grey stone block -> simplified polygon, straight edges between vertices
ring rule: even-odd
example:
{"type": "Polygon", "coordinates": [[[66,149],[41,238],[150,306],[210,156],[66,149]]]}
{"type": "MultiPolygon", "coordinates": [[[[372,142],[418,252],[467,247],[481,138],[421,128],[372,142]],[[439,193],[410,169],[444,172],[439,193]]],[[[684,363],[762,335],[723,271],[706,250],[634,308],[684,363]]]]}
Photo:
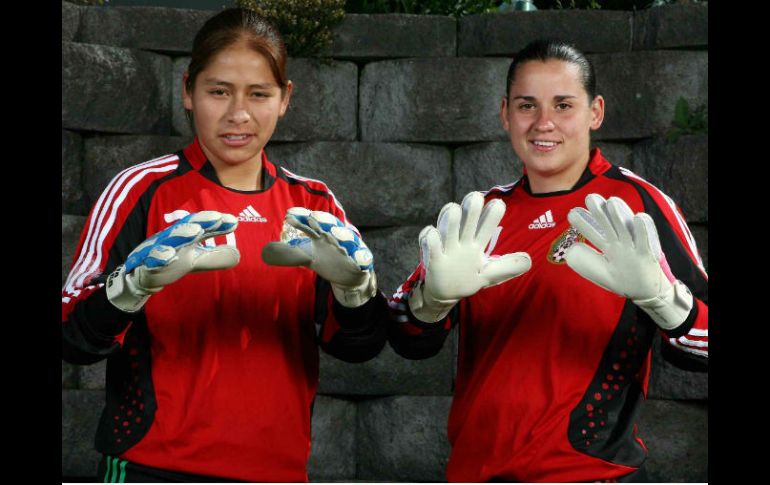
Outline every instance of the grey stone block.
{"type": "Polygon", "coordinates": [[[653,345],[653,355],[648,398],[653,399],[685,399],[708,400],[708,372],[692,372],[680,369],[669,363],[662,357],[660,348],[663,344],[660,338],[656,338],[653,345]]]}
{"type": "Polygon", "coordinates": [[[77,388],[78,382],[78,368],[77,366],[64,361],[62,361],[62,389],[73,389],[77,388]]]}
{"type": "MultiPolygon", "coordinates": [[[[378,286],[388,296],[392,295],[395,291],[415,269],[419,262],[419,252],[418,235],[424,226],[420,225],[363,230],[362,235],[366,243],[373,253],[375,268],[377,274],[378,286]]],[[[434,215],[437,219],[438,212],[434,215]]]]}
{"type": "Polygon", "coordinates": [[[62,215],[62,274],[62,286],[68,275],[81,233],[86,220],[85,216],[62,215]]]}
{"type": "Polygon", "coordinates": [[[82,182],[83,162],[83,145],[82,138],[76,133],[65,130],[62,130],[62,211],[69,214],[86,215],[88,211],[85,195],[82,182]]]}
{"type": "Polygon", "coordinates": [[[447,436],[447,421],[452,397],[432,397],[391,397],[360,402],[358,410],[358,430],[357,434],[358,468],[358,479],[384,481],[445,481],[445,469],[450,451],[450,446],[447,436]]]}
{"type": "Polygon", "coordinates": [[[356,403],[347,400],[335,399],[323,396],[317,396],[314,403],[312,419],[312,442],[311,453],[307,464],[308,478],[313,481],[326,480],[350,480],[355,478],[356,471],[355,448],[356,426],[356,403]]]}
{"type": "Polygon", "coordinates": [[[644,403],[639,423],[639,434],[649,451],[647,467],[650,482],[708,482],[708,404],[704,402],[650,400],[644,403]]]}
{"type": "Polygon", "coordinates": [[[360,112],[361,140],[368,141],[447,142],[501,141],[508,139],[499,119],[500,100],[505,93],[505,82],[509,59],[446,58],[442,59],[407,59],[369,63],[363,69],[360,84],[360,112]]]}
{"type": "Polygon", "coordinates": [[[378,143],[317,142],[313,143],[271,145],[266,149],[269,159],[299,175],[325,181],[343,206],[349,219],[360,228],[368,226],[383,226],[397,224],[424,224],[434,220],[440,209],[451,197],[451,154],[447,148],[421,145],[378,143]],[[399,188],[395,197],[394,188],[399,188]]]}
{"type": "Polygon", "coordinates": [[[170,129],[170,80],[171,60],[167,57],[143,51],[89,44],[62,42],[62,128],[124,133],[168,133],[170,129]]]}
{"type": "Polygon", "coordinates": [[[708,3],[689,3],[687,4],[675,4],[641,10],[634,12],[634,29],[633,50],[644,50],[687,47],[687,48],[702,47],[708,47],[708,3]]]}
{"type": "Polygon", "coordinates": [[[147,136],[99,136],[87,139],[85,143],[85,157],[84,180],[85,190],[92,206],[115,175],[125,168],[168,154],[173,153],[185,147],[192,140],[187,137],[147,136]]]}
{"type": "Polygon", "coordinates": [[[694,222],[708,222],[708,135],[690,135],[681,137],[673,144],[664,139],[656,138],[634,144],[634,172],[654,185],[669,196],[679,205],[687,220],[694,222]]]}
{"type": "Polygon", "coordinates": [[[90,365],[79,366],[79,388],[86,390],[103,390],[106,386],[106,359],[90,365]]]}
{"type": "Polygon", "coordinates": [[[693,224],[689,224],[690,229],[696,241],[697,247],[703,262],[704,267],[708,271],[708,225],[693,224]]]}
{"type": "Polygon", "coordinates": [[[457,148],[454,153],[453,178],[453,200],[459,203],[468,192],[475,191],[486,191],[497,185],[505,185],[517,181],[522,175],[522,163],[512,147],[510,141],[482,143],[457,148]]]}
{"type": "Polygon", "coordinates": [[[643,51],[625,53],[588,55],[594,63],[597,74],[597,92],[606,99],[604,124],[596,133],[594,139],[601,140],[634,139],[663,134],[669,130],[674,116],[676,101],[683,96],[692,108],[708,103],[708,53],[695,51],[643,51]]]}
{"type": "Polygon", "coordinates": [[[355,63],[332,61],[327,62],[311,59],[298,58],[287,61],[287,75],[294,85],[289,107],[284,118],[279,121],[272,139],[276,141],[336,140],[355,140],[357,136],[358,84],[358,71],[355,63]]]}
{"type": "Polygon", "coordinates": [[[153,7],[141,7],[137,6],[127,7],[113,6],[109,8],[87,8],[83,11],[79,41],[85,43],[134,48],[172,53],[191,53],[194,36],[205,21],[217,12],[177,8],[153,7]]]}
{"type": "Polygon", "coordinates": [[[173,132],[182,136],[193,137],[193,132],[187,119],[183,103],[183,76],[189,65],[190,61],[190,57],[181,57],[173,60],[171,75],[171,99],[170,103],[172,108],[172,124],[173,132]]]}
{"type": "Polygon", "coordinates": [[[62,476],[79,477],[96,477],[97,467],[101,455],[94,450],[94,438],[99,418],[104,402],[104,392],[98,391],[62,390],[62,476]]]}
{"type": "Polygon", "coordinates": [[[62,41],[73,41],[77,40],[80,22],[82,7],[66,1],[62,1],[62,41]]]}
{"type": "Polygon", "coordinates": [[[632,12],[620,11],[564,9],[566,10],[542,10],[534,12],[519,12],[480,14],[461,17],[459,23],[458,56],[513,56],[532,40],[542,37],[553,37],[573,43],[584,52],[613,52],[631,50],[631,36],[632,12]]]}
{"type": "Polygon", "coordinates": [[[454,57],[456,53],[456,20],[450,16],[394,14],[347,14],[344,19],[335,29],[331,55],[335,58],[360,59],[394,58],[399,57],[454,57]]]}
{"type": "Polygon", "coordinates": [[[320,363],[320,377],[319,392],[324,394],[357,396],[386,395],[452,395],[453,374],[455,369],[455,348],[456,330],[452,330],[442,349],[436,356],[421,360],[409,360],[397,355],[388,344],[377,357],[364,363],[352,364],[341,361],[322,352],[320,363]]]}

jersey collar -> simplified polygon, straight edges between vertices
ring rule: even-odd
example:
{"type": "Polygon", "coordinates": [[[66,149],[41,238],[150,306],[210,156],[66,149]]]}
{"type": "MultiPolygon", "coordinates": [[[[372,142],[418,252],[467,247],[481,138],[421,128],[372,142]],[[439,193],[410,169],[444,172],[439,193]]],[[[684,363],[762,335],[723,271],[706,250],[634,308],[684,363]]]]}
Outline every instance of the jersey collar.
{"type": "MultiPolygon", "coordinates": [[[[191,144],[184,148],[183,153],[192,168],[203,176],[219,185],[222,185],[219,180],[212,164],[207,158],[200,145],[199,140],[196,136],[191,144]]],[[[261,153],[262,175],[263,189],[255,191],[242,191],[224,187],[228,190],[244,193],[259,193],[267,190],[274,184],[276,177],[276,168],[274,164],[268,160],[264,148],[261,153]]]]}
{"type": "Polygon", "coordinates": [[[596,177],[607,171],[612,165],[603,157],[600,148],[596,147],[591,150],[589,162],[580,178],[571,189],[545,193],[533,194],[531,190],[526,172],[526,167],[523,167],[522,188],[530,195],[534,197],[546,197],[571,193],[585,185],[596,177]]]}

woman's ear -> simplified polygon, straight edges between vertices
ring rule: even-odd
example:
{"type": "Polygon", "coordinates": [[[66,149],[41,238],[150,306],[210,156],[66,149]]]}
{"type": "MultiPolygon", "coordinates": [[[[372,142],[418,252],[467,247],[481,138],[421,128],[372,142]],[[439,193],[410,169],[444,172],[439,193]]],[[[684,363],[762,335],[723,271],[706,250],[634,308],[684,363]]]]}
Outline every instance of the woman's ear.
{"type": "Polygon", "coordinates": [[[604,118],[605,106],[604,100],[601,95],[597,95],[594,99],[591,105],[591,122],[590,126],[591,130],[595,130],[599,129],[602,124],[604,118]]]}

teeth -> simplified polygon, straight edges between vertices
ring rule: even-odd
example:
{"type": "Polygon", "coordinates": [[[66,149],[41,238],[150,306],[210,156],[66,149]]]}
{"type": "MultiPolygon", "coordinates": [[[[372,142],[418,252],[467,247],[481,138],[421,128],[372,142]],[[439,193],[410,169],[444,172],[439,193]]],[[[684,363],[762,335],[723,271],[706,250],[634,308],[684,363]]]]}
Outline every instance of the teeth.
{"type": "Polygon", "coordinates": [[[558,143],[554,142],[546,141],[541,141],[537,140],[533,142],[536,145],[546,147],[551,147],[556,145],[558,143]]]}
{"type": "Polygon", "coordinates": [[[225,137],[229,140],[242,140],[246,138],[248,136],[246,135],[226,135],[225,137]]]}

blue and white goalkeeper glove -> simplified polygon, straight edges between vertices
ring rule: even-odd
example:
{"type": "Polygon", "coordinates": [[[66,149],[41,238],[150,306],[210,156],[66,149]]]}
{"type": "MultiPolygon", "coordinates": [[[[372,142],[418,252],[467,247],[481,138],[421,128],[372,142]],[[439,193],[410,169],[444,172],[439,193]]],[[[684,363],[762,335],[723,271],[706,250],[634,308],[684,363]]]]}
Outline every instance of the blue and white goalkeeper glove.
{"type": "Polygon", "coordinates": [[[423,282],[412,290],[408,302],[413,315],[422,321],[432,323],[443,319],[460,299],[474,294],[482,289],[499,284],[525,273],[531,268],[531,258],[525,251],[490,257],[485,255],[485,249],[505,212],[506,206],[502,200],[494,199],[485,204],[483,195],[479,192],[472,192],[463,197],[462,206],[455,203],[445,204],[438,217],[437,227],[427,226],[421,231],[419,238],[421,257],[425,273],[423,282]]]}
{"type": "Polygon", "coordinates": [[[579,207],[571,210],[568,215],[569,222],[593,244],[601,253],[583,243],[576,243],[567,250],[565,257],[568,266],[585,278],[606,289],[631,300],[651,317],[663,330],[671,330],[682,324],[689,314],[693,304],[693,297],[689,289],[673,276],[661,247],[654,221],[644,212],[634,214],[626,203],[618,197],[611,197],[607,200],[597,194],[589,194],[585,199],[587,210],[579,207]]]}
{"type": "Polygon", "coordinates": [[[239,262],[240,256],[238,249],[229,245],[210,247],[204,246],[201,241],[216,236],[234,232],[238,223],[237,218],[229,214],[212,211],[204,211],[196,213],[189,214],[166,229],[155,234],[146,240],[130,253],[125,263],[117,268],[109,275],[106,285],[107,297],[114,306],[126,312],[136,312],[140,310],[152,294],[156,293],[167,285],[176,281],[188,273],[231,268],[239,262]]]}
{"type": "Polygon", "coordinates": [[[361,238],[331,213],[320,211],[314,211],[301,207],[292,207],[287,212],[280,241],[271,242],[265,245],[262,251],[262,257],[266,264],[281,266],[304,266],[314,271],[320,276],[330,282],[335,297],[339,303],[346,307],[353,308],[363,305],[376,293],[377,287],[376,277],[373,267],[373,255],[361,238]]]}

